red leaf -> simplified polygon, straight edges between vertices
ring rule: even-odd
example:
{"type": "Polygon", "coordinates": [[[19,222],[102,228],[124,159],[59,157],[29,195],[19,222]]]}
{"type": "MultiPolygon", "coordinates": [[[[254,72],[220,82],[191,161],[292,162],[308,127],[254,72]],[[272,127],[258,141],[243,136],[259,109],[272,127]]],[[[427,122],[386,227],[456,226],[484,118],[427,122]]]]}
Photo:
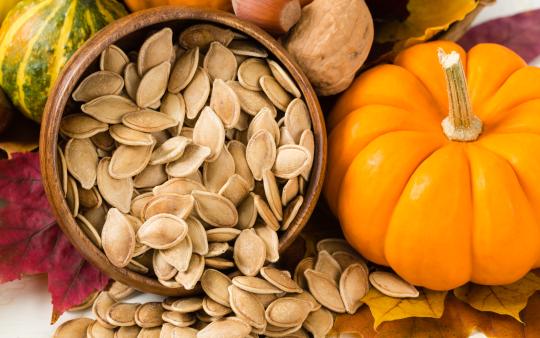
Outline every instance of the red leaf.
{"type": "Polygon", "coordinates": [[[489,21],[472,28],[458,41],[466,50],[479,43],[496,43],[504,45],[513,50],[524,58],[528,63],[540,55],[540,9],[518,14],[489,21]]]}
{"type": "Polygon", "coordinates": [[[49,204],[43,189],[39,167],[39,158],[37,153],[15,154],[12,160],[0,161],[0,283],[6,282],[20,278],[26,274],[48,273],[49,288],[52,298],[54,312],[60,314],[71,307],[80,303],[93,291],[102,289],[106,285],[108,278],[98,270],[87,263],[74,248],[59,229],[51,212],[49,204]]]}

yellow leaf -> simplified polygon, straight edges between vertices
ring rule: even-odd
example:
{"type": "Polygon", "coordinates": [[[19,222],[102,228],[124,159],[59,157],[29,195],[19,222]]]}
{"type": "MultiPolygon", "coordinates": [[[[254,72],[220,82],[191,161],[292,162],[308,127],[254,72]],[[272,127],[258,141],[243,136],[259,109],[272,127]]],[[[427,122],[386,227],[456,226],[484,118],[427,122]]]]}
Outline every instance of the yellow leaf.
{"type": "Polygon", "coordinates": [[[13,119],[10,124],[6,129],[5,132],[0,135],[0,149],[4,150],[7,154],[8,158],[11,158],[13,153],[22,152],[29,152],[38,148],[39,140],[39,125],[23,116],[18,112],[14,114],[13,119]]]}
{"type": "Polygon", "coordinates": [[[361,300],[370,307],[369,308],[374,318],[374,327],[375,329],[383,322],[412,317],[421,317],[440,318],[444,311],[444,303],[447,291],[435,291],[424,289],[420,289],[420,296],[416,298],[395,298],[387,296],[381,293],[374,288],[371,288],[366,296],[361,300]]]}
{"type": "Polygon", "coordinates": [[[474,284],[470,283],[454,290],[454,293],[456,297],[472,306],[472,307],[481,311],[488,311],[511,316],[521,322],[519,312],[525,308],[529,297],[535,293],[535,291],[540,290],[540,277],[533,273],[529,273],[523,278],[513,284],[501,286],[487,286],[474,284]]]}
{"type": "Polygon", "coordinates": [[[478,6],[479,0],[441,0],[437,1],[429,0],[410,0],[407,7],[410,14],[405,21],[393,21],[380,25],[377,31],[376,39],[377,43],[395,42],[394,51],[400,50],[417,43],[429,40],[439,33],[448,29],[451,24],[462,20],[478,6]]]}

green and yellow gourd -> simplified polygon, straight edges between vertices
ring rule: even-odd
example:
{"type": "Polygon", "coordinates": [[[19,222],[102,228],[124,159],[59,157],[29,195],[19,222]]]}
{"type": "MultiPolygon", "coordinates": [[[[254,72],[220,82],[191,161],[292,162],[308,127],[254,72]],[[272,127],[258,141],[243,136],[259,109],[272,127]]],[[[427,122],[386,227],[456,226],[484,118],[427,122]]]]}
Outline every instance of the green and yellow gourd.
{"type": "Polygon", "coordinates": [[[0,85],[10,98],[16,107],[24,114],[37,122],[41,120],[43,110],[50,89],[64,65],[75,51],[93,34],[111,22],[127,14],[125,7],[115,0],[23,0],[13,8],[5,19],[0,30],[0,85]]]}

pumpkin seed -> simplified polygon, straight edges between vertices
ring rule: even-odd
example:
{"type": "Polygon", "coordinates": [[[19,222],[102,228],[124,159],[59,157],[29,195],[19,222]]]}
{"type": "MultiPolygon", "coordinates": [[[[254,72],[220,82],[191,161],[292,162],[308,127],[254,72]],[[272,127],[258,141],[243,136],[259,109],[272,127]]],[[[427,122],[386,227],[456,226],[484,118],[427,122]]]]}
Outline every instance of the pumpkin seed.
{"type": "Polygon", "coordinates": [[[200,254],[198,255],[205,256],[209,251],[209,247],[205,229],[203,225],[197,219],[193,217],[189,217],[186,221],[188,228],[188,235],[192,242],[192,247],[193,253],[200,254]]]}
{"type": "Polygon", "coordinates": [[[211,150],[211,154],[206,160],[211,162],[216,160],[219,156],[222,150],[224,145],[225,133],[223,125],[220,119],[210,107],[206,107],[201,113],[193,130],[193,142],[198,145],[207,147],[211,150]]]}
{"type": "Polygon", "coordinates": [[[186,327],[186,328],[177,327],[169,323],[165,323],[162,327],[161,331],[160,338],[171,338],[169,337],[177,338],[175,337],[182,338],[197,338],[197,336],[198,330],[197,330],[193,328],[186,327]]]}
{"type": "Polygon", "coordinates": [[[164,259],[177,270],[180,272],[184,272],[188,269],[191,258],[192,252],[192,245],[191,240],[189,236],[185,236],[183,240],[176,244],[172,247],[161,251],[164,259]]]}
{"type": "Polygon", "coordinates": [[[106,220],[101,233],[103,249],[110,262],[117,267],[121,268],[127,266],[133,255],[136,240],[133,228],[126,216],[117,209],[116,208],[112,208],[108,211],[106,220]]]}
{"type": "Polygon", "coordinates": [[[366,274],[369,274],[369,270],[367,264],[364,259],[363,259],[359,256],[346,251],[337,251],[332,254],[333,258],[337,261],[340,266],[342,270],[344,270],[350,265],[355,263],[359,264],[363,267],[366,274]]]}
{"type": "Polygon", "coordinates": [[[100,322],[96,321],[88,326],[87,329],[86,333],[86,337],[91,338],[114,338],[114,331],[112,328],[108,328],[101,324],[100,322]]]}
{"type": "Polygon", "coordinates": [[[198,67],[199,59],[199,48],[197,47],[187,51],[187,52],[180,56],[174,65],[169,81],[168,88],[169,92],[174,93],[178,93],[182,90],[187,87],[194,77],[198,67]]]}
{"type": "Polygon", "coordinates": [[[266,107],[272,111],[274,116],[276,116],[277,112],[272,102],[268,100],[264,94],[260,92],[250,90],[243,87],[239,82],[233,81],[227,81],[226,83],[234,90],[238,97],[240,102],[241,109],[247,113],[254,116],[262,109],[266,107]]]}
{"type": "Polygon", "coordinates": [[[255,296],[248,292],[239,288],[234,285],[230,285],[228,288],[229,296],[229,300],[232,309],[236,316],[253,327],[262,329],[266,326],[265,313],[265,309],[260,301],[255,296]]]}
{"type": "Polygon", "coordinates": [[[173,118],[178,122],[177,126],[170,129],[172,135],[174,136],[180,134],[185,119],[186,111],[186,107],[184,99],[181,94],[177,94],[167,93],[164,97],[160,110],[163,113],[173,118]]]}
{"type": "Polygon", "coordinates": [[[159,214],[150,218],[142,225],[137,233],[137,236],[140,242],[149,246],[155,249],[167,249],[172,247],[179,243],[186,237],[188,228],[186,222],[182,219],[173,215],[163,214],[159,214]]]}
{"type": "Polygon", "coordinates": [[[363,304],[362,299],[367,293],[369,289],[369,285],[368,274],[362,265],[355,262],[347,267],[341,276],[339,283],[339,289],[346,311],[350,314],[356,313],[357,309],[363,304]]]}
{"type": "Polygon", "coordinates": [[[238,269],[246,276],[255,276],[263,266],[266,258],[266,248],[264,243],[261,238],[257,235],[253,229],[246,229],[241,232],[235,242],[234,249],[234,261],[238,269]]]}
{"type": "Polygon", "coordinates": [[[205,53],[211,43],[215,41],[220,42],[223,46],[228,46],[230,42],[234,39],[234,33],[227,29],[223,29],[210,24],[198,24],[187,28],[180,34],[179,41],[181,47],[188,49],[198,47],[205,53]]]}
{"type": "Polygon", "coordinates": [[[136,290],[124,284],[117,281],[113,281],[110,286],[108,290],[110,296],[117,300],[120,300],[132,295],[135,291],[136,290]]]}
{"type": "Polygon", "coordinates": [[[195,199],[195,207],[199,216],[207,223],[217,227],[234,227],[238,221],[238,214],[236,208],[232,202],[218,194],[197,190],[193,190],[192,195],[195,199]]]}
{"type": "Polygon", "coordinates": [[[291,95],[286,91],[281,86],[272,76],[262,76],[259,81],[260,86],[264,92],[270,100],[276,107],[282,111],[286,111],[288,106],[292,100],[291,95]]]}
{"type": "Polygon", "coordinates": [[[123,74],[124,67],[126,66],[129,61],[129,59],[125,53],[118,47],[114,45],[111,45],[105,49],[102,53],[100,59],[100,69],[103,71],[110,71],[119,74],[123,74]]]}
{"type": "Polygon", "coordinates": [[[213,242],[208,244],[208,248],[209,246],[208,252],[205,256],[205,257],[210,258],[216,257],[221,255],[225,253],[229,248],[229,244],[225,242],[213,242]]]}
{"type": "Polygon", "coordinates": [[[81,229],[92,243],[97,247],[101,249],[102,247],[102,243],[101,238],[97,230],[83,215],[77,213],[76,218],[77,223],[81,229]]]}
{"type": "Polygon", "coordinates": [[[227,148],[223,146],[223,149],[219,153],[218,157],[214,161],[205,163],[203,169],[203,181],[205,186],[209,191],[213,192],[217,192],[223,187],[230,177],[235,174],[235,163],[233,158],[227,148]]]}
{"type": "Polygon", "coordinates": [[[236,58],[232,52],[220,43],[215,41],[210,43],[210,46],[205,56],[203,64],[211,79],[232,80],[235,78],[237,70],[236,58]]]}
{"type": "Polygon", "coordinates": [[[280,128],[280,141],[278,145],[279,146],[281,146],[291,144],[295,144],[295,142],[292,136],[286,127],[285,128],[284,126],[280,128]]]}
{"type": "Polygon", "coordinates": [[[108,292],[102,291],[98,296],[95,301],[92,307],[92,312],[96,318],[97,321],[103,326],[109,328],[114,328],[114,326],[107,322],[106,314],[108,310],[112,305],[116,303],[116,301],[108,292]]]}
{"type": "Polygon", "coordinates": [[[156,142],[152,135],[148,133],[141,132],[127,127],[121,124],[115,124],[109,128],[111,137],[116,141],[121,144],[133,146],[148,146],[153,144],[156,142]]]}
{"type": "Polygon", "coordinates": [[[165,259],[161,251],[156,250],[153,254],[153,269],[155,273],[159,280],[168,280],[174,278],[178,271],[170,264],[165,259]]]}
{"type": "Polygon", "coordinates": [[[266,251],[266,260],[269,262],[274,263],[279,260],[279,239],[277,233],[267,226],[263,225],[259,225],[254,228],[257,235],[261,238],[265,245],[266,251]]]}
{"type": "Polygon", "coordinates": [[[172,193],[182,195],[190,194],[194,190],[205,190],[204,186],[200,183],[191,179],[182,177],[180,178],[175,178],[171,179],[160,185],[153,188],[153,193],[156,195],[167,193],[172,193]]]}
{"type": "Polygon", "coordinates": [[[315,153],[315,148],[314,137],[313,133],[310,129],[306,129],[302,134],[300,140],[299,145],[307,149],[310,154],[310,156],[311,160],[309,164],[301,174],[303,178],[307,181],[309,178],[313,162],[313,160],[315,153]]]}
{"type": "Polygon", "coordinates": [[[300,261],[297,265],[294,272],[294,281],[303,289],[307,289],[308,287],[307,281],[306,281],[304,273],[307,269],[314,269],[314,263],[315,265],[314,258],[312,257],[306,257],[300,261]]]}
{"type": "Polygon", "coordinates": [[[131,178],[127,178],[119,180],[110,176],[109,171],[110,158],[104,158],[99,161],[97,172],[97,186],[102,197],[112,206],[119,209],[122,213],[128,213],[130,209],[133,192],[133,182],[131,178]]]}
{"type": "Polygon", "coordinates": [[[217,317],[222,317],[229,314],[232,311],[230,307],[226,306],[224,306],[216,302],[209,297],[205,296],[202,303],[203,310],[210,316],[217,317]]]}
{"type": "Polygon", "coordinates": [[[138,61],[137,63],[139,76],[142,76],[151,69],[156,66],[170,60],[173,52],[173,48],[172,39],[173,33],[170,28],[164,28],[151,36],[145,40],[140,49],[138,56],[138,61]]]}
{"type": "Polygon", "coordinates": [[[232,279],[232,284],[241,289],[251,293],[258,294],[281,294],[283,291],[267,281],[258,277],[248,276],[237,276],[232,279]]]}
{"type": "Polygon", "coordinates": [[[266,170],[268,171],[263,172],[263,183],[266,199],[272,211],[276,217],[279,222],[283,219],[283,213],[279,189],[274,175],[270,170],[266,170]]]}
{"type": "Polygon", "coordinates": [[[99,207],[93,209],[89,209],[83,212],[83,216],[93,225],[94,225],[96,229],[100,233],[105,220],[108,209],[105,205],[105,203],[101,203],[103,204],[99,207]]]}
{"type": "Polygon", "coordinates": [[[67,143],[65,149],[65,156],[67,169],[72,176],[79,182],[84,189],[90,189],[93,187],[96,180],[97,173],[96,169],[98,164],[98,158],[95,146],[92,143],[89,139],[70,139],[67,143]]]}
{"type": "Polygon", "coordinates": [[[419,296],[419,291],[411,284],[407,282],[395,274],[390,272],[376,271],[369,274],[369,280],[371,284],[379,291],[384,294],[391,297],[398,298],[415,298],[419,296]]]}
{"type": "Polygon", "coordinates": [[[237,229],[231,228],[213,228],[215,229],[207,230],[207,237],[209,242],[226,242],[231,241],[235,239],[240,235],[241,231],[237,229]]]}
{"type": "Polygon", "coordinates": [[[228,199],[236,206],[240,204],[249,193],[249,188],[248,184],[241,176],[237,174],[233,174],[233,175],[229,177],[225,184],[223,185],[219,191],[219,194],[228,199]]]}
{"type": "Polygon", "coordinates": [[[125,114],[122,118],[122,123],[129,128],[143,132],[155,132],[167,129],[168,128],[176,126],[179,123],[175,119],[169,116],[159,112],[149,109],[142,110],[125,114]]]}
{"type": "Polygon", "coordinates": [[[132,62],[128,64],[125,68],[124,73],[124,83],[126,92],[132,100],[136,100],[136,94],[140,84],[141,80],[137,70],[137,64],[132,62]]]}
{"type": "Polygon", "coordinates": [[[135,188],[151,188],[157,186],[166,182],[168,177],[165,171],[165,165],[148,165],[143,171],[135,176],[133,180],[135,188]]]}
{"type": "Polygon", "coordinates": [[[72,178],[68,176],[68,182],[66,196],[66,201],[71,212],[71,213],[74,217],[77,216],[79,208],[79,203],[78,190],[76,181],[72,178]]]}
{"type": "Polygon", "coordinates": [[[251,326],[242,320],[235,317],[227,317],[227,318],[218,320],[211,323],[200,331],[197,335],[197,338],[213,338],[217,337],[226,338],[243,338],[249,335],[251,331],[251,326]]]}
{"type": "Polygon", "coordinates": [[[303,323],[303,327],[314,335],[315,338],[325,338],[332,328],[334,324],[334,319],[332,313],[324,308],[317,309],[319,310],[311,312],[303,323]]]}
{"type": "Polygon", "coordinates": [[[293,95],[294,97],[299,98],[301,97],[301,93],[295,83],[291,78],[289,74],[276,62],[268,59],[267,61],[270,68],[272,74],[277,81],[281,86],[284,89],[289,93],[293,95]]]}
{"type": "Polygon", "coordinates": [[[120,145],[114,152],[110,161],[109,168],[109,175],[113,178],[119,180],[132,177],[138,174],[144,170],[148,164],[154,147],[153,144],[148,146],[136,146],[120,145]]]}
{"type": "Polygon", "coordinates": [[[311,129],[311,120],[309,115],[309,111],[305,103],[302,99],[295,99],[291,101],[286,110],[284,124],[290,133],[296,143],[299,143],[302,133],[306,130],[311,129]]]}
{"type": "Polygon", "coordinates": [[[136,272],[140,274],[146,274],[150,271],[149,268],[144,265],[133,259],[132,259],[126,267],[128,269],[132,271],[136,272]]]}
{"type": "Polygon", "coordinates": [[[182,298],[177,300],[171,304],[171,311],[173,311],[183,313],[190,313],[198,311],[202,309],[203,307],[203,298],[193,297],[191,298],[182,298]]]}
{"type": "Polygon", "coordinates": [[[182,156],[187,145],[191,143],[190,139],[180,136],[176,136],[169,139],[156,149],[153,152],[150,159],[150,164],[154,165],[159,164],[163,164],[168,163],[174,161],[178,159],[182,156]]]}
{"type": "Polygon", "coordinates": [[[214,79],[210,101],[210,106],[221,119],[225,128],[234,128],[238,123],[241,115],[240,102],[234,90],[221,79],[214,79]]]}
{"type": "Polygon", "coordinates": [[[345,307],[340,295],[336,282],[325,274],[308,268],[304,273],[310,292],[320,304],[333,311],[339,313],[345,313],[345,307]]]}
{"type": "Polygon", "coordinates": [[[114,124],[122,122],[122,117],[127,113],[133,112],[139,110],[136,104],[128,98],[116,95],[105,95],[86,103],[81,106],[81,110],[85,113],[104,123],[114,124]]]}
{"type": "Polygon", "coordinates": [[[240,65],[238,69],[238,80],[241,85],[247,89],[255,91],[261,91],[262,89],[259,83],[260,78],[263,76],[271,75],[271,72],[267,64],[262,60],[258,58],[249,58],[240,65]]]}
{"type": "Polygon", "coordinates": [[[181,288],[182,286],[181,284],[174,280],[164,280],[158,279],[159,283],[168,288],[181,288]]]}
{"type": "Polygon", "coordinates": [[[201,278],[204,271],[205,258],[200,255],[193,254],[190,259],[188,267],[186,271],[179,271],[176,275],[175,280],[179,283],[187,290],[193,290],[201,278]]]}
{"type": "Polygon", "coordinates": [[[273,172],[277,177],[285,179],[290,179],[298,176],[310,166],[312,162],[312,158],[310,152],[304,147],[296,145],[286,145],[278,147],[274,165],[272,169],[273,172]]]}
{"type": "Polygon", "coordinates": [[[258,214],[263,220],[267,226],[269,226],[272,230],[277,231],[279,230],[280,226],[279,222],[270,208],[266,202],[259,196],[255,194],[251,193],[254,199],[254,204],[258,214]]]}
{"type": "Polygon", "coordinates": [[[309,291],[304,290],[302,293],[293,294],[288,296],[289,297],[300,299],[306,301],[311,304],[310,311],[311,312],[316,311],[322,307],[315,299],[311,294],[309,291]]]}
{"type": "Polygon", "coordinates": [[[300,288],[296,282],[290,278],[290,275],[285,272],[269,266],[262,268],[260,272],[262,277],[275,286],[285,292],[292,293],[300,293],[304,291],[300,288]]]}
{"type": "Polygon", "coordinates": [[[281,198],[281,202],[283,206],[286,206],[298,195],[299,191],[299,186],[297,177],[292,179],[289,179],[283,187],[282,192],[281,198]]]}
{"type": "Polygon", "coordinates": [[[317,251],[322,251],[324,250],[331,254],[338,251],[343,251],[348,252],[356,256],[356,251],[348,244],[346,240],[339,238],[327,238],[317,242],[316,247],[317,251]]]}
{"type": "Polygon", "coordinates": [[[228,288],[232,283],[229,277],[218,271],[213,269],[206,269],[201,278],[201,286],[206,295],[216,302],[226,307],[230,307],[228,288]]]}
{"type": "Polygon", "coordinates": [[[175,177],[182,177],[186,178],[198,172],[198,169],[201,165],[210,155],[211,151],[208,147],[201,146],[194,144],[187,145],[181,158],[175,161],[171,162],[166,165],[166,171],[170,176],[175,177]]]}
{"type": "Polygon", "coordinates": [[[108,130],[108,125],[93,118],[85,114],[71,114],[63,117],[60,125],[60,131],[67,136],[73,138],[80,138],[82,139],[91,137],[97,134],[108,130]]]}
{"type": "Polygon", "coordinates": [[[117,95],[122,91],[124,84],[124,79],[118,73],[107,71],[98,71],[87,76],[79,85],[72,95],[73,101],[83,102],[87,102],[99,97],[107,95],[117,95]]]}
{"type": "Polygon", "coordinates": [[[213,258],[206,258],[205,263],[207,267],[219,270],[224,270],[229,269],[235,267],[235,263],[233,261],[220,257],[215,257],[213,258]]]}
{"type": "Polygon", "coordinates": [[[164,310],[160,302],[147,302],[149,303],[142,304],[137,308],[134,317],[135,322],[139,327],[144,328],[151,328],[160,326],[163,324],[162,315],[164,310]]]}
{"type": "Polygon", "coordinates": [[[276,145],[273,136],[266,130],[258,130],[250,139],[246,149],[246,160],[255,180],[261,180],[264,172],[272,168],[276,159],[276,145]]]}
{"type": "Polygon", "coordinates": [[[64,196],[64,198],[67,192],[68,178],[68,173],[66,161],[63,150],[58,146],[57,147],[57,152],[59,160],[57,162],[57,167],[58,175],[60,176],[61,186],[64,196]]]}
{"type": "Polygon", "coordinates": [[[207,101],[210,94],[211,89],[209,76],[205,69],[199,67],[196,71],[190,83],[188,84],[183,93],[186,106],[186,110],[188,119],[192,119],[196,118],[201,110],[204,106],[207,101]]]}
{"type": "Polygon", "coordinates": [[[171,193],[161,194],[148,201],[143,211],[144,219],[148,219],[159,214],[170,214],[183,219],[187,218],[193,209],[194,205],[194,200],[192,196],[188,195],[179,195],[171,193]]]}
{"type": "Polygon", "coordinates": [[[146,205],[154,196],[152,192],[148,192],[150,193],[144,193],[138,196],[134,197],[132,201],[130,206],[131,214],[141,219],[144,218],[144,213],[143,215],[144,208],[146,205]]]}
{"type": "Polygon", "coordinates": [[[135,311],[136,311],[140,304],[136,303],[115,303],[107,310],[106,315],[107,321],[112,324],[116,326],[132,326],[136,324],[134,319],[135,315],[135,311]]]}
{"type": "Polygon", "coordinates": [[[242,230],[252,228],[257,218],[258,213],[257,209],[255,205],[255,200],[252,194],[249,194],[238,207],[238,223],[237,228],[242,229],[242,230]]]}
{"type": "MultiPolygon", "coordinates": [[[[153,132],[151,134],[154,138],[156,141],[156,146],[158,147],[162,145],[169,137],[169,135],[166,130],[159,130],[161,131],[153,132]]],[[[175,126],[171,128],[175,128],[177,126],[175,126]]]]}
{"type": "Polygon", "coordinates": [[[163,321],[167,322],[174,325],[178,327],[188,327],[195,323],[196,319],[193,315],[189,314],[182,313],[169,311],[165,311],[164,313],[163,311],[162,317],[163,321]]]}
{"type": "Polygon", "coordinates": [[[275,326],[287,328],[292,327],[296,327],[304,322],[309,314],[311,308],[309,302],[297,298],[287,297],[278,298],[267,307],[265,313],[266,320],[271,324],[275,326]]]}
{"type": "Polygon", "coordinates": [[[233,140],[228,143],[227,147],[230,153],[233,158],[235,165],[235,173],[241,176],[248,184],[249,189],[252,190],[254,186],[254,180],[253,175],[246,159],[246,146],[242,143],[238,141],[233,140]]]}
{"type": "Polygon", "coordinates": [[[99,192],[95,186],[88,190],[78,186],[77,188],[78,192],[78,198],[80,206],[89,209],[97,208],[101,206],[102,202],[102,198],[99,192]]]}
{"type": "Polygon", "coordinates": [[[128,327],[120,327],[116,332],[114,338],[137,338],[138,334],[139,334],[141,329],[137,326],[130,326],[128,327]]]}
{"type": "Polygon", "coordinates": [[[254,134],[260,130],[267,130],[273,137],[276,145],[280,142],[280,131],[276,121],[272,115],[272,111],[264,107],[253,119],[249,125],[247,136],[250,140],[254,134]]]}
{"type": "Polygon", "coordinates": [[[250,41],[244,40],[234,40],[227,46],[234,54],[239,55],[251,57],[264,58],[268,57],[267,51],[258,45],[250,41]]]}
{"type": "Polygon", "coordinates": [[[167,61],[153,67],[147,71],[141,79],[139,86],[136,93],[136,101],[138,106],[144,108],[148,107],[157,101],[159,101],[166,91],[171,67],[170,63],[167,61]]]}
{"type": "Polygon", "coordinates": [[[158,338],[160,337],[161,329],[160,327],[155,327],[153,328],[142,328],[139,333],[137,337],[138,338],[158,338]]]}
{"type": "Polygon", "coordinates": [[[86,337],[87,328],[96,321],[88,318],[76,318],[65,322],[58,327],[53,334],[53,338],[65,338],[82,337],[86,337]]]}
{"type": "Polygon", "coordinates": [[[339,264],[328,252],[323,250],[318,253],[317,261],[316,262],[314,268],[316,271],[327,274],[327,276],[334,280],[337,283],[339,283],[341,274],[342,274],[342,270],[339,264]]]}

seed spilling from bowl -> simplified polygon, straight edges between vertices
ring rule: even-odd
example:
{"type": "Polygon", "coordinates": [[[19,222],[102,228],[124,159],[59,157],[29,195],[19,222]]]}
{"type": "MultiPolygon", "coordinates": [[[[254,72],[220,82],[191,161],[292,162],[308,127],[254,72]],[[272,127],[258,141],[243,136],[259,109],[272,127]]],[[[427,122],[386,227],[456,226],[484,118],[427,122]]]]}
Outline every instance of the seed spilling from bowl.
{"type": "MultiPolygon", "coordinates": [[[[202,287],[215,296],[211,299],[224,306],[242,307],[253,300],[239,285],[232,287],[228,279],[205,281],[218,273],[238,270],[253,278],[263,272],[265,265],[278,261],[279,232],[287,230],[301,208],[314,157],[314,139],[310,115],[300,91],[286,70],[257,43],[226,29],[202,23],[177,33],[168,27],[154,33],[145,40],[138,51],[124,51],[115,45],[107,47],[100,59],[100,70],[83,79],[73,93],[72,99],[81,104],[80,111],[63,116],[60,129],[61,176],[67,200],[82,229],[114,265],[154,277],[165,286],[193,289],[202,281],[202,287]],[[243,300],[230,305],[229,292],[243,300]]],[[[268,315],[278,324],[281,306],[297,306],[306,300],[291,299],[275,305],[268,315]]],[[[257,315],[248,318],[252,325],[262,330],[263,306],[257,315]]],[[[175,324],[186,319],[167,315],[165,321],[175,324]]],[[[290,321],[295,325],[305,320],[303,315],[290,321]]]]}

